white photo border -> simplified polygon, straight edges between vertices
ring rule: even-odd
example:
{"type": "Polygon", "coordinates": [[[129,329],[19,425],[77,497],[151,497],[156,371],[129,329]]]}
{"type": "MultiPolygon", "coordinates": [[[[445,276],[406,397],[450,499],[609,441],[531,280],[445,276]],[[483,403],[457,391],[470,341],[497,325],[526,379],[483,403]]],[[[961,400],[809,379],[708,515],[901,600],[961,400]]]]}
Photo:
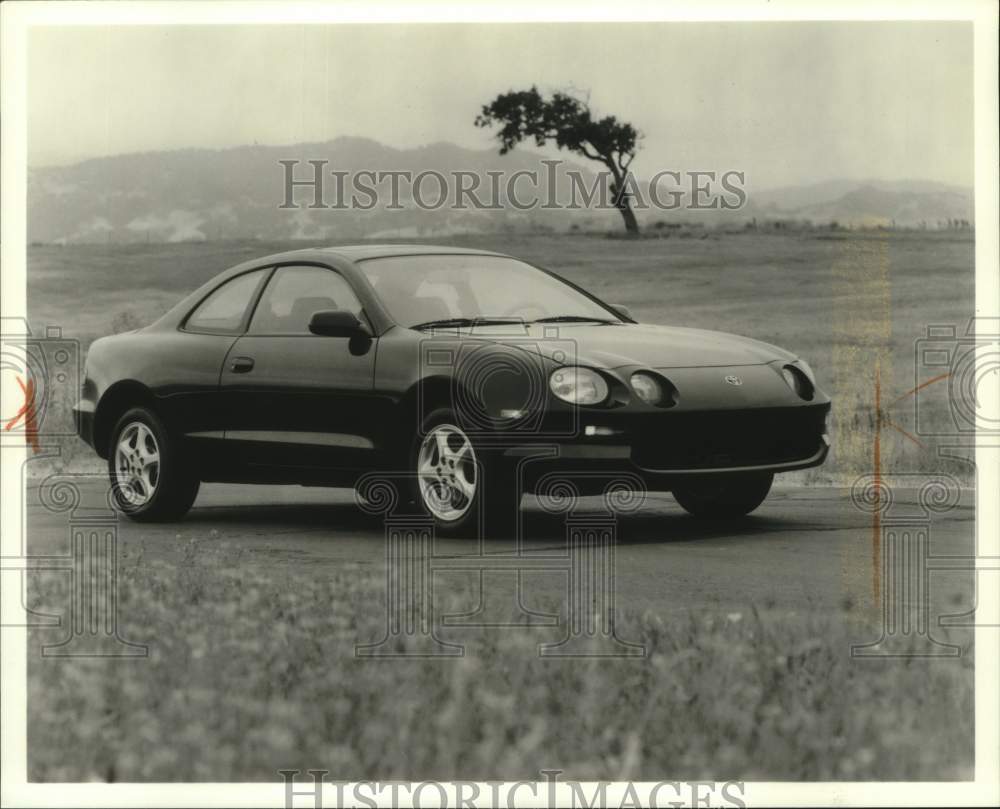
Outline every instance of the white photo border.
{"type": "MultiPolygon", "coordinates": [[[[26,83],[28,30],[39,25],[283,24],[477,22],[483,23],[552,22],[855,20],[965,20],[973,23],[974,51],[976,316],[1000,318],[1000,263],[997,232],[1000,153],[998,147],[998,12],[993,0],[890,2],[759,0],[657,3],[629,0],[590,6],[571,0],[493,0],[472,4],[458,0],[382,0],[330,2],[127,2],[7,2],[0,6],[0,39],[2,119],[2,205],[0,313],[5,317],[26,317],[26,83]]],[[[0,716],[0,797],[4,806],[285,806],[282,783],[56,784],[27,783],[26,759],[26,628],[8,625],[21,611],[19,588],[3,587],[0,599],[0,672],[2,679],[2,712],[0,716]]],[[[748,805],[795,806],[822,805],[1000,805],[1000,667],[1000,630],[978,626],[975,631],[975,781],[942,783],[746,782],[743,798],[748,805]]],[[[1000,447],[977,448],[976,528],[981,567],[985,557],[1000,557],[1000,525],[996,492],[1000,491],[1000,447]]],[[[0,464],[0,542],[3,557],[20,555],[25,497],[21,471],[28,449],[5,449],[0,464]]],[[[1000,625],[1000,579],[994,569],[979,575],[978,623],[1000,625]]],[[[989,419],[1000,415],[1000,380],[980,403],[989,419]]],[[[546,805],[547,786],[542,782],[534,801],[522,789],[514,800],[517,805],[546,805]]],[[[335,806],[335,791],[328,785],[322,797],[324,806],[335,806]]],[[[607,797],[617,805],[625,786],[609,787],[607,797]]],[[[568,785],[560,785],[561,801],[569,802],[568,785]]],[[[635,784],[641,798],[653,785],[635,784]]],[[[499,793],[506,806],[508,785],[499,793]]],[[[486,784],[480,784],[483,796],[491,794],[486,784]]],[[[4,398],[19,392],[3,389],[4,398]]],[[[595,785],[583,785],[589,796],[595,785]]]]}

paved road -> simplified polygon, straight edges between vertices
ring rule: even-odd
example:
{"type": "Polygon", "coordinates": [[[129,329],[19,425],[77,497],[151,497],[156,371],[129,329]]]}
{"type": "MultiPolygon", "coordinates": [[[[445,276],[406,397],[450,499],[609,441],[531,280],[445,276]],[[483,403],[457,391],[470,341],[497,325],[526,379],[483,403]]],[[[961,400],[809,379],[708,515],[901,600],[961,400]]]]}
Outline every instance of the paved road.
{"type": "MultiPolygon", "coordinates": [[[[637,512],[620,517],[617,523],[616,596],[618,607],[665,612],[708,606],[741,609],[753,604],[790,612],[837,609],[848,598],[857,603],[870,598],[873,585],[873,517],[852,504],[849,491],[830,488],[776,488],[761,509],[737,527],[699,523],[685,515],[668,494],[652,494],[637,512]]],[[[241,548],[240,564],[279,564],[310,575],[349,564],[385,569],[384,521],[357,508],[351,491],[205,484],[192,512],[180,523],[161,525],[136,524],[122,518],[118,531],[120,552],[134,553],[142,544],[146,557],[180,558],[187,540],[241,548]]],[[[967,555],[974,552],[974,491],[966,490],[955,509],[930,516],[930,553],[937,555],[967,555]]],[[[27,489],[28,547],[31,554],[67,553],[70,513],[44,506],[36,483],[27,489]]],[[[522,553],[529,557],[560,555],[567,548],[565,519],[547,514],[526,499],[526,532],[522,553]]],[[[480,546],[475,540],[436,539],[433,558],[442,565],[499,566],[516,551],[515,541],[489,541],[483,548],[486,564],[479,565],[480,546]]],[[[972,607],[972,576],[962,573],[933,573],[931,590],[955,612],[972,607]]],[[[80,484],[81,501],[72,518],[106,515],[105,485],[97,478],[80,484]]],[[[898,492],[882,526],[905,516],[925,520],[915,491],[898,492]]],[[[557,596],[565,591],[565,574],[533,573],[532,586],[557,596]]],[[[595,518],[602,514],[599,498],[583,500],[576,516],[595,518]]]]}

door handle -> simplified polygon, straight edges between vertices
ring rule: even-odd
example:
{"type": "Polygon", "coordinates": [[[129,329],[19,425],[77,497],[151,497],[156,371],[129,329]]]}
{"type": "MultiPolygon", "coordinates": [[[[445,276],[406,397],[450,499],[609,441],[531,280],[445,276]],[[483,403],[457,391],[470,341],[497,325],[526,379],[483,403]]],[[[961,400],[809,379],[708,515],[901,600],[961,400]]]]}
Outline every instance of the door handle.
{"type": "Polygon", "coordinates": [[[232,359],[230,368],[233,373],[246,373],[252,370],[254,366],[254,359],[247,357],[236,357],[232,359]]]}

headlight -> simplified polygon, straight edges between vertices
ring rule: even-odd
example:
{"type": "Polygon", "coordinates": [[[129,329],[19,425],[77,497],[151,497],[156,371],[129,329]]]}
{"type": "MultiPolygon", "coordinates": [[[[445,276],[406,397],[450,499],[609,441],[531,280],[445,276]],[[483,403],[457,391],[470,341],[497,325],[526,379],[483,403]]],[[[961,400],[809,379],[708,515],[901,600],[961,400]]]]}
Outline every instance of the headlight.
{"type": "Polygon", "coordinates": [[[635,372],[630,378],[630,384],[633,390],[640,399],[644,402],[651,405],[657,405],[662,401],[663,395],[663,391],[659,382],[650,374],[643,372],[635,372]]]}
{"type": "Polygon", "coordinates": [[[782,366],[781,372],[784,379],[791,389],[801,398],[808,401],[813,399],[815,391],[815,387],[812,381],[805,371],[797,365],[789,365],[782,366]]]}
{"type": "Polygon", "coordinates": [[[809,381],[815,386],[815,375],[809,364],[805,360],[797,359],[795,364],[799,369],[803,371],[809,381]]]}
{"type": "Polygon", "coordinates": [[[563,400],[572,404],[585,405],[598,404],[606,399],[609,393],[607,384],[601,375],[591,369],[583,367],[563,367],[557,369],[551,374],[549,384],[554,395],[563,400]]]}

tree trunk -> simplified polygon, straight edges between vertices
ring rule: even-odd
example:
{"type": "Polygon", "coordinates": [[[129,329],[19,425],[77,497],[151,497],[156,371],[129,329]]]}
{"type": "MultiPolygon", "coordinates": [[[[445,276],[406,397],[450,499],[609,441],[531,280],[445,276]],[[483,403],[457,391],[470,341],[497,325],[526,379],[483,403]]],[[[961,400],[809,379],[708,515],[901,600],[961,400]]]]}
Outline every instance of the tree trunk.
{"type": "Polygon", "coordinates": [[[630,198],[626,195],[618,202],[616,206],[624,221],[626,230],[629,235],[639,235],[639,226],[633,210],[632,210],[630,198]]]}
{"type": "Polygon", "coordinates": [[[639,235],[639,226],[631,205],[631,198],[625,189],[625,178],[610,159],[605,162],[614,177],[611,187],[612,198],[615,206],[623,218],[627,233],[631,236],[639,235]]]}

